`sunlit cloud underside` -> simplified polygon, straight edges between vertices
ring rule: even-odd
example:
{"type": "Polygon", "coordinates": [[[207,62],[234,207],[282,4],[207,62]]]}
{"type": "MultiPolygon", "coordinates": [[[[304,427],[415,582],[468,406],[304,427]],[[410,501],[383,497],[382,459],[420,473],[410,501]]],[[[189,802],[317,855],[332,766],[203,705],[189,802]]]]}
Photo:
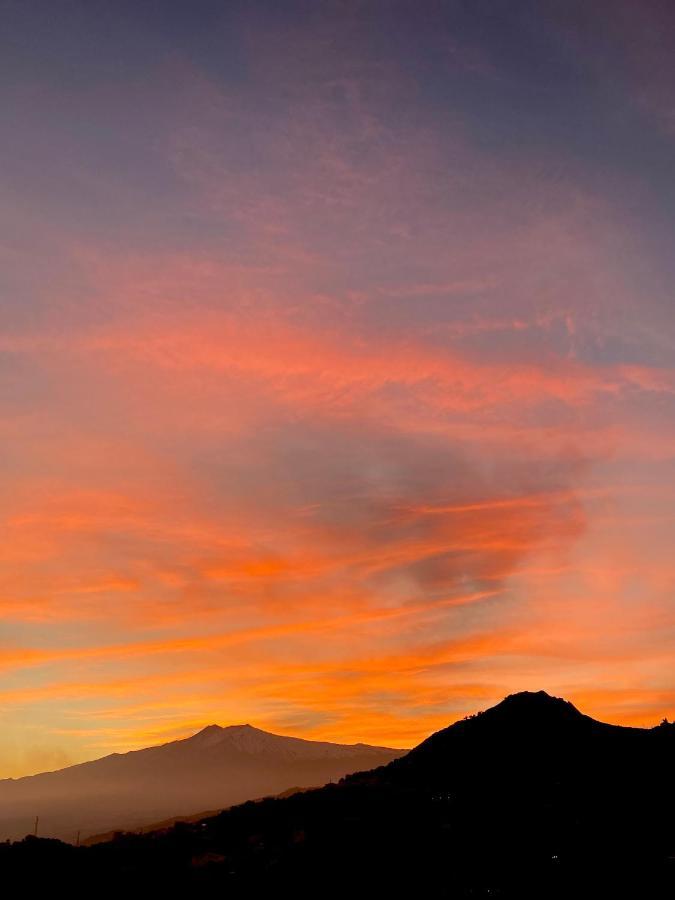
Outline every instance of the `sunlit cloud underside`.
{"type": "Polygon", "coordinates": [[[675,520],[675,319],[671,254],[675,208],[669,168],[675,134],[667,84],[674,65],[655,35],[672,14],[658,5],[596,4],[494,4],[490,18],[462,5],[366,4],[205,4],[187,22],[186,6],[71,4],[55,22],[47,3],[3,12],[3,173],[0,179],[0,617],[0,775],[17,775],[185,735],[210,722],[243,722],[299,736],[404,746],[514,690],[545,688],[610,721],[649,725],[675,710],[675,520]]]}

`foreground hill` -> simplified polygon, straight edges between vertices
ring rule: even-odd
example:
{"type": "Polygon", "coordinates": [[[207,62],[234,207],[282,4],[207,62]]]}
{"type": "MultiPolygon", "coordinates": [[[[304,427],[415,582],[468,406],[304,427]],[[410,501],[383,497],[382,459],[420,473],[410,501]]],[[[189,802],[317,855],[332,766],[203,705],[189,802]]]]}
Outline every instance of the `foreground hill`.
{"type": "Polygon", "coordinates": [[[343,745],[279,736],[246,725],[226,727],[211,725],[189,738],[146,749],[106,757],[49,773],[0,781],[0,840],[21,838],[32,831],[35,817],[39,816],[39,835],[74,842],[79,831],[82,839],[99,832],[136,829],[153,822],[185,816],[207,809],[220,809],[240,802],[282,792],[288,788],[318,786],[352,772],[381,765],[401,755],[403,751],[358,744],[343,745]]]}
{"type": "Polygon", "coordinates": [[[667,724],[651,729],[624,728],[596,722],[565,702],[542,693],[513,695],[495,707],[437,733],[403,757],[383,767],[346,778],[341,783],[279,799],[247,803],[200,822],[176,826],[165,833],[126,837],[86,849],[32,840],[0,848],[0,865],[7,879],[20,879],[23,886],[66,885],[72,893],[101,882],[118,890],[131,885],[147,893],[207,890],[225,897],[368,897],[509,898],[513,900],[561,900],[565,898],[672,898],[675,894],[675,858],[674,789],[675,727],[667,724]]]}

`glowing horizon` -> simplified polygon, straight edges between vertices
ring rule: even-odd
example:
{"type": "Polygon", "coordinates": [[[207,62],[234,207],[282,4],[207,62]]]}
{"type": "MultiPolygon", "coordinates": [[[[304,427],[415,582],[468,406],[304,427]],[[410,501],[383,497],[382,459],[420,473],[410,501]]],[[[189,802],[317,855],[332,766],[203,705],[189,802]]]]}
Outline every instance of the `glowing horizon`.
{"type": "Polygon", "coordinates": [[[69,3],[57,18],[49,3],[9,4],[3,15],[3,158],[0,251],[0,723],[0,777],[23,775],[182,736],[204,725],[241,723],[306,738],[403,747],[518,690],[547,690],[603,721],[647,725],[675,715],[675,348],[672,57],[660,34],[672,33],[675,14],[662,4],[542,3],[489,4],[489,14],[465,4],[287,3],[95,3],[69,3]]]}

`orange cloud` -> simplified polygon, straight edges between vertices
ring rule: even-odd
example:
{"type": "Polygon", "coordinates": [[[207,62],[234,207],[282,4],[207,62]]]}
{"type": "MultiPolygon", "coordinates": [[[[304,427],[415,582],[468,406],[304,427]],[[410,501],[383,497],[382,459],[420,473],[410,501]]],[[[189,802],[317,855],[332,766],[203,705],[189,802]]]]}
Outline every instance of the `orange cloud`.
{"type": "MultiPolygon", "coordinates": [[[[310,736],[405,745],[514,689],[545,687],[616,721],[648,721],[659,704],[672,705],[673,633],[672,497],[675,419],[670,270],[651,256],[635,209],[559,149],[493,154],[476,136],[473,104],[426,113],[414,72],[393,57],[365,67],[358,47],[333,55],[328,42],[298,28],[279,42],[255,27],[241,44],[248,75],[242,84],[219,84],[211,66],[173,57],[139,85],[97,83],[81,98],[88,134],[80,134],[69,103],[47,82],[19,98],[17,173],[30,172],[5,205],[12,245],[0,247],[8,287],[0,314],[0,527],[0,713],[6,735],[37,729],[70,759],[180,735],[209,721],[246,721],[310,736]],[[104,154],[87,152],[98,115],[111,144],[104,154]],[[110,128],[117,108],[138,112],[122,129],[110,128]],[[134,171],[119,172],[116,150],[134,171]]],[[[452,56],[463,76],[502,80],[489,54],[465,50],[452,56]]]]}

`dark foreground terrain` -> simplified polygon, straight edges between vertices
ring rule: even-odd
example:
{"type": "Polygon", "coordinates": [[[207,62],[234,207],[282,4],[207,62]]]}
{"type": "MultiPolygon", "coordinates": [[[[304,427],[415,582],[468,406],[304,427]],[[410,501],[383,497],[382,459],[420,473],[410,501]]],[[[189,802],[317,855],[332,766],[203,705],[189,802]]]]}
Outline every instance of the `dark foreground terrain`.
{"type": "Polygon", "coordinates": [[[141,836],[123,835],[107,843],[78,848],[55,841],[32,839],[0,846],[0,861],[5,885],[18,884],[26,896],[65,889],[69,896],[94,896],[110,892],[155,896],[179,894],[230,897],[339,897],[538,898],[675,898],[675,726],[666,723],[650,730],[604,725],[581,714],[572,705],[542,693],[512,695],[497,706],[435,734],[404,757],[373,771],[348,777],[338,784],[280,799],[244,804],[208,819],[141,836]]]}

